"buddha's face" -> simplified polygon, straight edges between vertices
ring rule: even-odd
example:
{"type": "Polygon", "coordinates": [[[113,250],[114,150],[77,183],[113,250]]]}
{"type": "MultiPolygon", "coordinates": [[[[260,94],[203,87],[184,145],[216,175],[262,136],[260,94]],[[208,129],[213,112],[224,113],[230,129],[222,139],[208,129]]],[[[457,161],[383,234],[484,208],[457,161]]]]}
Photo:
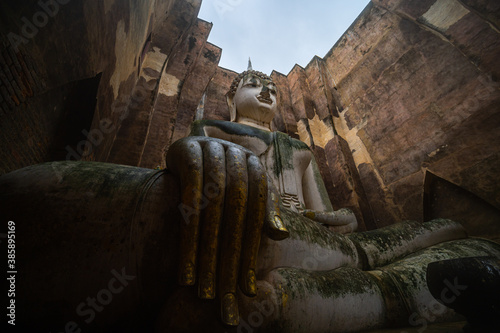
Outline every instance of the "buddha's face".
{"type": "Polygon", "coordinates": [[[270,80],[264,79],[252,74],[248,74],[241,80],[234,96],[233,100],[234,106],[236,110],[237,118],[246,118],[254,120],[264,124],[269,124],[274,117],[277,110],[277,103],[276,99],[277,91],[275,84],[270,80]]]}

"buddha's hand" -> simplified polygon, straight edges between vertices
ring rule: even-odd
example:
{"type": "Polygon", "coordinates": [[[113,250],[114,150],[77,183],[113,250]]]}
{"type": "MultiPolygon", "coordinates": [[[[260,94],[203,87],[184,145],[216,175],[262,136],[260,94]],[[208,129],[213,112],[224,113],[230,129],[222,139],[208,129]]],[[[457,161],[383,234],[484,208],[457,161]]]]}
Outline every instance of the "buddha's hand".
{"type": "Polygon", "coordinates": [[[357,230],[358,224],[357,220],[352,210],[347,208],[342,208],[336,211],[325,211],[327,212],[306,209],[301,213],[305,216],[311,219],[324,225],[330,229],[336,232],[346,234],[351,233],[357,230]]]}
{"type": "Polygon", "coordinates": [[[208,137],[187,137],[173,143],[166,155],[167,168],[180,178],[181,190],[181,203],[179,207],[184,218],[180,230],[180,251],[179,284],[184,285],[194,285],[198,280],[198,293],[200,298],[205,299],[219,298],[221,302],[222,320],[228,325],[239,325],[238,303],[236,298],[238,283],[243,293],[249,296],[256,296],[256,278],[257,258],[262,230],[266,230],[269,237],[276,240],[287,238],[288,233],[279,216],[278,195],[266,176],[266,172],[259,160],[250,150],[230,142],[208,137]]]}

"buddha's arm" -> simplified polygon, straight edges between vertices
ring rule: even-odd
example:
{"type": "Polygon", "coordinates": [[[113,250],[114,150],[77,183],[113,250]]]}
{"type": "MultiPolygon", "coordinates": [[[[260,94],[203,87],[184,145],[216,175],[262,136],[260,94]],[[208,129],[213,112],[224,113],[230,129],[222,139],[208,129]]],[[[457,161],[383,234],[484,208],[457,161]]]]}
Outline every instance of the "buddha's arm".
{"type": "Polygon", "coordinates": [[[313,156],[311,161],[304,174],[302,184],[303,188],[303,192],[306,209],[303,214],[307,217],[318,222],[325,224],[335,231],[342,233],[349,233],[355,231],[357,228],[357,221],[353,212],[349,209],[345,208],[335,211],[334,210],[330,201],[325,185],[323,181],[317,164],[313,156]]]}
{"type": "Polygon", "coordinates": [[[307,209],[319,211],[324,212],[333,212],[333,208],[328,195],[325,185],[323,181],[320,173],[319,168],[313,156],[310,162],[304,173],[302,181],[302,185],[305,204],[307,209]]]}
{"type": "Polygon", "coordinates": [[[189,136],[206,136],[204,129],[206,122],[207,121],[201,121],[197,120],[199,121],[194,121],[191,125],[191,130],[189,136]]]}

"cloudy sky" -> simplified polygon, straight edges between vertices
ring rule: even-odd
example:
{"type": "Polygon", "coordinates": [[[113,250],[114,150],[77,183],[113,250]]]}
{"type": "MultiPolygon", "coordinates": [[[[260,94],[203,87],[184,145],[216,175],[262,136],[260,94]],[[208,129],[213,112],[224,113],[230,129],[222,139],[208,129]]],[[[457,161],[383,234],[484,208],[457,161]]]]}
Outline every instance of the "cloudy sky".
{"type": "Polygon", "coordinates": [[[246,70],[249,56],[251,57],[254,69],[270,74],[273,69],[287,75],[296,63],[305,67],[315,55],[322,57],[326,54],[367,5],[370,0],[203,0],[199,17],[214,24],[208,41],[222,48],[222,56],[219,66],[239,72],[246,70]]]}

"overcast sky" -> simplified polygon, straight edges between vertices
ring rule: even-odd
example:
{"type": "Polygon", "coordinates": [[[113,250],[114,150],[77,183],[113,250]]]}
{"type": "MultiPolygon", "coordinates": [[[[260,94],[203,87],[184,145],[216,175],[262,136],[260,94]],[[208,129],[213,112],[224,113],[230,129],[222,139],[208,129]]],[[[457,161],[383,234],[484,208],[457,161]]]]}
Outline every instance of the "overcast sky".
{"type": "Polygon", "coordinates": [[[214,24],[208,40],[223,49],[219,66],[239,72],[246,70],[249,56],[251,58],[254,69],[270,74],[273,69],[287,75],[296,63],[305,67],[315,55],[324,57],[331,48],[367,5],[370,0],[204,0],[198,17],[214,24]]]}

